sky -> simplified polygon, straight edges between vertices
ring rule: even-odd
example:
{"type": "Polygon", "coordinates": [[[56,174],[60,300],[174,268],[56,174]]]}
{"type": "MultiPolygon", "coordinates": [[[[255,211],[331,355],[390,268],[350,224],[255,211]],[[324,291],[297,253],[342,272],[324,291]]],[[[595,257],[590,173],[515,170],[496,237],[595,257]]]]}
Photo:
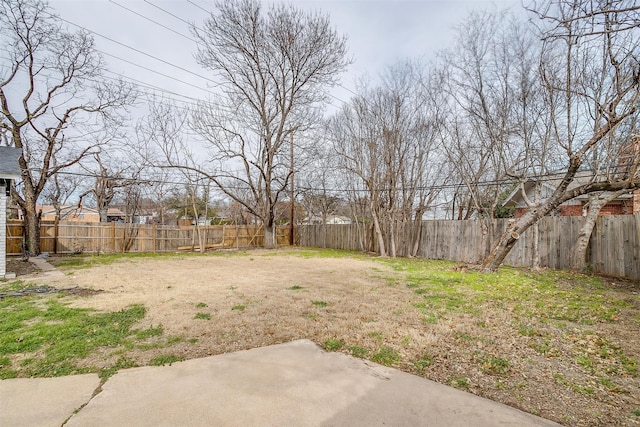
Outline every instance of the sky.
{"type": "MultiPolygon", "coordinates": [[[[171,98],[192,102],[188,98],[204,98],[215,91],[211,73],[201,68],[193,58],[196,47],[185,21],[200,25],[214,8],[212,0],[49,0],[50,5],[70,29],[81,27],[93,33],[97,48],[103,55],[112,76],[120,75],[149,87],[144,91],[160,93],[159,89],[172,92],[171,98]]],[[[301,9],[327,12],[337,32],[347,36],[349,53],[354,62],[342,77],[342,86],[334,90],[333,104],[337,107],[351,96],[355,81],[365,74],[375,79],[387,66],[408,58],[428,60],[450,43],[460,22],[472,10],[499,10],[510,8],[517,12],[522,10],[520,0],[342,0],[293,0],[293,4],[301,9]]]]}

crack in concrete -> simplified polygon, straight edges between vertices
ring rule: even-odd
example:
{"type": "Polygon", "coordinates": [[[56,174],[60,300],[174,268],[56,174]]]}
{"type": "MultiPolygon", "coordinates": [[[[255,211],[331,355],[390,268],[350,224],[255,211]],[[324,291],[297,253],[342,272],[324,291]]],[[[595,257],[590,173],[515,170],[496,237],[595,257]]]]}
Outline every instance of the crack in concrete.
{"type": "Polygon", "coordinates": [[[91,402],[97,395],[101,393],[103,389],[103,385],[109,380],[104,378],[95,389],[89,399],[79,407],[75,409],[69,417],[62,422],[61,427],[64,427],[68,422],[91,402]]]}

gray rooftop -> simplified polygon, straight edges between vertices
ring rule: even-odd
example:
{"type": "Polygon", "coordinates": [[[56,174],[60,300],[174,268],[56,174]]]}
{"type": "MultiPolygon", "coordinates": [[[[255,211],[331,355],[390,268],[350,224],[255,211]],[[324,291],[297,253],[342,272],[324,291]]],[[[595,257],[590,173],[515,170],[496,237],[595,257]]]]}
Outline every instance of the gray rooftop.
{"type": "Polygon", "coordinates": [[[0,147],[0,179],[19,179],[21,175],[21,171],[18,162],[18,160],[22,153],[22,149],[13,147],[0,147]]]}

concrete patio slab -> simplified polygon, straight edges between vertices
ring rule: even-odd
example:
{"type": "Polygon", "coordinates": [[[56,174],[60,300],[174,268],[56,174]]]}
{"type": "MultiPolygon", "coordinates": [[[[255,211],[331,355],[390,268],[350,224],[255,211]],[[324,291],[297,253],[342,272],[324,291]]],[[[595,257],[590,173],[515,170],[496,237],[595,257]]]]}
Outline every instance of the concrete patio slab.
{"type": "Polygon", "coordinates": [[[66,425],[72,427],[86,427],[112,425],[143,426],[425,426],[553,426],[557,424],[504,405],[434,382],[339,353],[327,353],[311,341],[301,340],[289,343],[177,363],[170,366],[137,368],[120,371],[103,385],[102,390],[80,411],[71,417],[66,425]]]}
{"type": "Polygon", "coordinates": [[[9,379],[0,381],[0,426],[27,427],[60,427],[75,411],[88,402],[101,382],[96,374],[81,375],[52,378],[23,379],[9,379]]]}

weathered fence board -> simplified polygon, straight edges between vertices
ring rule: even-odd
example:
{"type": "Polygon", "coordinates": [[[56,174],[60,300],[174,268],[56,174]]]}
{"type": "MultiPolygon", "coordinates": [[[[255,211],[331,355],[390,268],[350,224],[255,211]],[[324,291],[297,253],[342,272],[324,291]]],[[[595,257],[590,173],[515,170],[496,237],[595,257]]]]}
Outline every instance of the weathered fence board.
{"type": "MultiPolygon", "coordinates": [[[[488,233],[484,239],[479,221],[471,221],[430,220],[422,222],[417,256],[421,258],[434,259],[443,259],[471,263],[479,263],[508,226],[510,220],[504,219],[493,220],[489,225],[488,233]]],[[[634,279],[640,279],[640,213],[633,215],[603,216],[598,218],[591,237],[588,253],[589,264],[595,272],[634,279]]],[[[561,269],[570,267],[575,243],[584,219],[583,217],[545,217],[538,224],[538,237],[539,263],[541,267],[561,269]]],[[[303,246],[360,250],[360,240],[375,241],[371,227],[352,225],[303,225],[298,228],[299,244],[303,246]]],[[[533,266],[534,246],[533,242],[534,232],[533,226],[523,234],[505,260],[505,264],[516,266],[533,266]]],[[[398,244],[397,256],[405,256],[411,253],[413,243],[412,239],[408,238],[398,244]]],[[[401,235],[412,236],[413,234],[405,229],[401,235]]],[[[418,228],[414,225],[409,225],[415,232],[418,228]]]]}
{"type": "MultiPolygon", "coordinates": [[[[166,252],[180,250],[199,250],[200,240],[206,248],[234,248],[257,247],[264,245],[263,229],[259,226],[239,225],[227,225],[200,227],[201,228],[152,225],[136,225],[116,223],[45,222],[41,223],[41,252],[56,253],[109,253],[132,252],[166,252]],[[201,232],[201,240],[197,234],[201,232]]],[[[23,226],[22,221],[7,221],[7,255],[22,254],[23,226]]],[[[277,227],[276,232],[277,244],[283,246],[289,243],[289,227],[277,227]]]]}

